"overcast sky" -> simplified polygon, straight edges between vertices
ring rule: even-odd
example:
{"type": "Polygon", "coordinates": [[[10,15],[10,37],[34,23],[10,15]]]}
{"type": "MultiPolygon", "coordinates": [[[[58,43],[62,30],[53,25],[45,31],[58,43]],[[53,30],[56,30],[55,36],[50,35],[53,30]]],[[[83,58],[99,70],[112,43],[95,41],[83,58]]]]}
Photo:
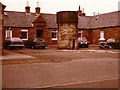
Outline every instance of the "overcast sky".
{"type": "Polygon", "coordinates": [[[87,16],[89,16],[93,15],[93,12],[97,12],[97,13],[99,12],[100,14],[107,13],[115,11],[118,11],[118,4],[119,0],[1,0],[0,1],[1,2],[5,5],[6,5],[6,9],[4,10],[17,11],[25,11],[25,8],[27,1],[29,1],[29,5],[31,8],[31,12],[35,12],[35,7],[37,6],[37,2],[39,1],[39,5],[41,8],[41,12],[44,13],[54,13],[54,14],[59,11],[67,11],[65,10],[73,11],[77,11],[80,4],[82,10],[83,7],[84,9],[84,10],[87,16]]]}

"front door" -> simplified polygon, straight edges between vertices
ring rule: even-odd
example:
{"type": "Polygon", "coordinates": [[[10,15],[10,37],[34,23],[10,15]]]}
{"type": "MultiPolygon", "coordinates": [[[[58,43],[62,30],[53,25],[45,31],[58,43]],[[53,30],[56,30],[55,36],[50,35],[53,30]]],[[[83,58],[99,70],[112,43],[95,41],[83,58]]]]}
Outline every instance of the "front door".
{"type": "Polygon", "coordinates": [[[42,37],[43,30],[37,30],[37,34],[36,32],[37,37],[42,37]]]}

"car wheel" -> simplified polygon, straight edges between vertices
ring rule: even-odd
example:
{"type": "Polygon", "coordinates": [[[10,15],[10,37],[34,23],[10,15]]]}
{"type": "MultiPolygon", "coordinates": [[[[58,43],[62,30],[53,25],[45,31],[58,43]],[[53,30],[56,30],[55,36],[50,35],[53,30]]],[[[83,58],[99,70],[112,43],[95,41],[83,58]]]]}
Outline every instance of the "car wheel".
{"type": "Polygon", "coordinates": [[[100,49],[103,49],[103,47],[100,47],[100,49]]]}
{"type": "Polygon", "coordinates": [[[42,47],[42,49],[45,49],[45,47],[42,47]]]}
{"type": "Polygon", "coordinates": [[[88,48],[88,45],[86,45],[86,48],[88,48]]]}

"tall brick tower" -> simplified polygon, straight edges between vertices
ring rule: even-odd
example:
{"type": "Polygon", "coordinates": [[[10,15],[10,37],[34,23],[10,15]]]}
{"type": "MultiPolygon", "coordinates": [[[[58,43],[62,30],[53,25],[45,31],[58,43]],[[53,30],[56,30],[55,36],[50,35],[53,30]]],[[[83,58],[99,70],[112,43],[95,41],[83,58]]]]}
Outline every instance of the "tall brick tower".
{"type": "Polygon", "coordinates": [[[57,13],[57,17],[58,31],[58,47],[57,45],[58,49],[77,49],[78,47],[78,15],[76,11],[61,11],[63,12],[59,12],[57,13]]]}

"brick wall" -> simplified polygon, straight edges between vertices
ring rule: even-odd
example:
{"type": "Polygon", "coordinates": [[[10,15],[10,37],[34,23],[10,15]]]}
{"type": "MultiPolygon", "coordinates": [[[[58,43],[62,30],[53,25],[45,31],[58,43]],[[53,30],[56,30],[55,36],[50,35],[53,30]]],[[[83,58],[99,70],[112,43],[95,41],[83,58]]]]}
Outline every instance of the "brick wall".
{"type": "MultiPolygon", "coordinates": [[[[100,41],[99,39],[100,39],[100,32],[102,30],[104,31],[104,38],[106,39],[104,41],[106,41],[108,38],[118,38],[120,36],[120,33],[119,33],[120,31],[119,31],[120,29],[119,29],[120,27],[107,27],[107,28],[100,28],[100,29],[88,29],[88,30],[83,30],[83,29],[81,30],[80,28],[79,31],[83,31],[82,35],[83,35],[83,37],[86,37],[87,39],[90,42],[90,44],[98,44],[100,41]],[[119,34],[119,35],[118,35],[119,34]]],[[[79,34],[79,36],[82,36],[79,34]]]]}
{"type": "MultiPolygon", "coordinates": [[[[20,37],[21,39],[21,30],[28,30],[28,38],[32,37],[36,37],[36,30],[33,29],[35,28],[19,28],[11,27],[12,33],[12,37],[20,37]]],[[[5,27],[5,30],[8,30],[9,28],[10,27],[5,27]]]]}
{"type": "Polygon", "coordinates": [[[97,44],[100,42],[99,38],[100,40],[100,31],[103,30],[104,30],[104,33],[105,41],[109,38],[118,38],[119,34],[118,36],[119,32],[118,34],[118,28],[120,27],[108,27],[108,28],[94,29],[93,32],[93,44],[97,44]]]}
{"type": "MultiPolygon", "coordinates": [[[[28,30],[28,38],[35,37],[36,37],[36,28],[17,28],[13,27],[15,28],[11,27],[12,32],[12,36],[15,37],[20,37],[21,39],[21,30],[28,30]]],[[[58,30],[56,29],[44,29],[43,33],[42,34],[42,38],[50,45],[56,45],[57,44],[57,40],[52,40],[52,30],[58,30]]],[[[5,27],[5,30],[8,30],[9,28],[10,27],[5,27]]],[[[23,41],[25,41],[24,39],[23,41]]]]}
{"type": "Polygon", "coordinates": [[[44,40],[50,45],[57,45],[57,40],[52,40],[52,30],[58,30],[56,29],[45,29],[44,32],[44,40]]]}
{"type": "Polygon", "coordinates": [[[3,13],[4,15],[4,10],[6,6],[1,3],[0,4],[0,55],[4,54],[3,53],[4,41],[4,16],[3,13]]]}

